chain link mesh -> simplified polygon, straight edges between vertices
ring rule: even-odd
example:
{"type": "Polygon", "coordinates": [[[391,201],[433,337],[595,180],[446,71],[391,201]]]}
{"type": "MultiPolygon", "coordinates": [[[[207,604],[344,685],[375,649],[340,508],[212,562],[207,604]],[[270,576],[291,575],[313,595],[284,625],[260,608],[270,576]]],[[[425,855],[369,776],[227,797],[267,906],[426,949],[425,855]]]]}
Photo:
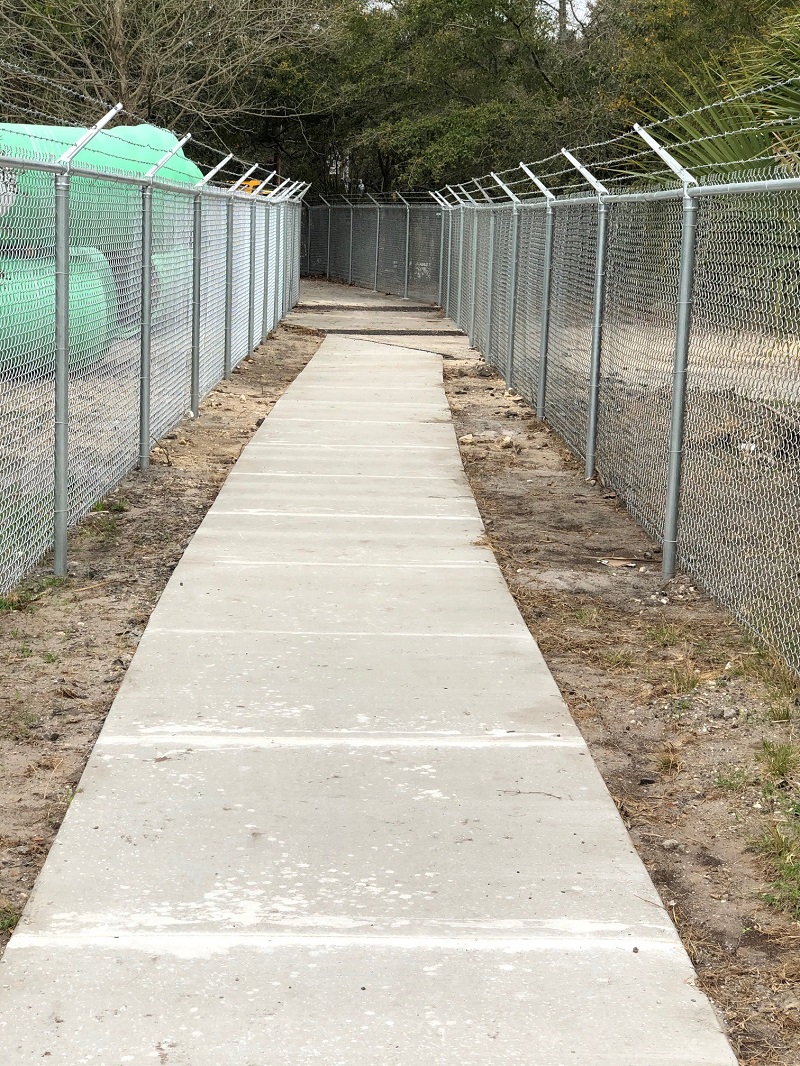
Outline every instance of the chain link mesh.
{"type": "MultiPolygon", "coordinates": [[[[69,341],[68,506],[70,523],[78,520],[138,462],[142,336],[142,244],[144,201],[142,185],[111,176],[73,174],[69,184],[69,341]]],[[[0,594],[14,585],[52,545],[54,521],[56,274],[54,174],[25,167],[23,160],[0,171],[0,582],[0,594]]],[[[162,437],[184,417],[190,405],[193,292],[193,221],[195,194],[191,189],[152,187],[150,444],[162,437]]],[[[251,327],[256,343],[269,324],[298,299],[301,208],[297,203],[270,204],[236,197],[233,287],[234,364],[247,353],[251,327]],[[250,326],[250,215],[255,215],[255,283],[250,326]],[[285,240],[279,265],[276,260],[277,217],[284,219],[285,240]],[[270,244],[265,245],[267,214],[270,220],[270,244]]],[[[200,387],[205,395],[223,375],[226,313],[226,211],[230,197],[221,189],[207,188],[202,195],[200,262],[200,387]]]]}
{"type": "Polygon", "coordinates": [[[551,299],[545,416],[575,454],[583,457],[585,450],[588,404],[589,360],[591,345],[597,227],[597,209],[594,203],[560,206],[555,212],[551,285],[551,299]]]}
{"type": "Polygon", "coordinates": [[[536,206],[522,206],[519,211],[517,282],[517,292],[514,343],[514,376],[511,385],[531,403],[535,402],[540,372],[540,345],[542,306],[542,284],[546,219],[546,211],[536,206]]]}
{"type": "Polygon", "coordinates": [[[605,481],[616,489],[632,513],[654,537],[662,535],[666,492],[672,376],[674,355],[681,233],[681,205],[677,201],[612,204],[609,220],[606,269],[607,274],[599,400],[597,468],[605,481]]]}
{"type": "Polygon", "coordinates": [[[679,540],[682,563],[764,641],[779,647],[791,665],[800,670],[800,298],[800,191],[766,195],[710,196],[699,201],[692,330],[689,357],[679,540]]]}
{"type": "MultiPolygon", "coordinates": [[[[698,225],[687,378],[678,546],[681,564],[744,623],[800,671],[800,253],[800,190],[748,191],[743,187],[697,198],[698,225]]],[[[617,491],[631,512],[654,537],[661,540],[665,526],[683,220],[681,200],[644,197],[609,203],[597,412],[596,465],[600,477],[617,491]]],[[[408,248],[409,296],[444,304],[451,318],[472,337],[487,359],[504,375],[507,370],[512,268],[512,205],[485,205],[449,209],[410,207],[408,248]],[[473,288],[473,218],[476,244],[473,288]]],[[[554,206],[544,415],[577,456],[587,454],[598,225],[597,200],[584,198],[554,206]]],[[[519,204],[512,386],[533,403],[540,379],[547,213],[542,202],[519,204]]],[[[406,241],[402,207],[381,207],[378,288],[403,295],[406,241]]],[[[354,208],[353,281],[374,287],[376,210],[354,208]]],[[[350,208],[330,208],[330,277],[349,279],[350,208]]],[[[312,210],[310,261],[317,266],[328,258],[328,208],[312,210]]]]}

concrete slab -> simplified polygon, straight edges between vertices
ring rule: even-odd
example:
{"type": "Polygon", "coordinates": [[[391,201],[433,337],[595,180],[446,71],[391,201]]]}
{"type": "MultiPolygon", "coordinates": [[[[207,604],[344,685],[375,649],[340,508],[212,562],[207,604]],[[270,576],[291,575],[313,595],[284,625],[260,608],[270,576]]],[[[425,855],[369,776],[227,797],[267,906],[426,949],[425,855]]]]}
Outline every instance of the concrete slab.
{"type": "MultiPolygon", "coordinates": [[[[34,893],[0,968],[0,1062],[5,1066],[146,1066],[294,1066],[322,1062],[335,1066],[566,1066],[734,1066],[735,1060],[683,949],[485,541],[446,414],[439,356],[385,343],[330,336],[247,448],[179,564],[155,609],[34,893]]],[[[303,298],[332,301],[339,290],[323,283],[303,298]]],[[[349,289],[340,299],[370,303],[371,294],[349,289]]]]}
{"type": "Polygon", "coordinates": [[[262,732],[267,721],[274,736],[345,735],[352,733],[423,733],[429,736],[472,736],[534,733],[579,738],[576,726],[564,713],[562,698],[534,642],[528,634],[468,637],[419,634],[286,634],[173,632],[168,640],[149,629],[144,634],[104,731],[113,735],[137,733],[244,735],[262,732]]]}
{"type": "Polygon", "coordinates": [[[40,943],[27,939],[11,949],[16,982],[5,994],[5,1010],[20,1021],[3,1042],[5,1063],[74,1066],[165,1063],[171,1066],[304,1066],[321,1062],[337,1066],[442,1066],[572,1066],[735,1066],[736,1059],[721,1052],[722,1037],[710,1024],[707,1001],[691,988],[666,1010],[687,975],[684,959],[673,949],[644,945],[634,954],[629,940],[588,951],[585,944],[525,937],[487,943],[478,936],[444,942],[433,937],[357,939],[321,935],[257,939],[243,935],[143,934],[87,943],[84,937],[62,937],[40,943]]]}

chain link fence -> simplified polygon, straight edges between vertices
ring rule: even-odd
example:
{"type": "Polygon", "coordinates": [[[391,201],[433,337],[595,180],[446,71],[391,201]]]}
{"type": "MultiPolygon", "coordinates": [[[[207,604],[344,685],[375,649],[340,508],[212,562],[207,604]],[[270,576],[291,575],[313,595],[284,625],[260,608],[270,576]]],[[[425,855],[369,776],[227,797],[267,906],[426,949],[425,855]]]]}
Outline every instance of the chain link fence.
{"type": "Polygon", "coordinates": [[[45,160],[2,157],[0,175],[0,593],[7,591],[55,544],[57,565],[66,566],[66,532],[137,463],[146,467],[151,446],[177,423],[268,334],[298,298],[301,206],[296,200],[271,200],[207,185],[199,187],[63,167],[45,160]]]}
{"type": "Polygon", "coordinates": [[[431,207],[313,205],[306,212],[303,268],[309,273],[440,304],[513,387],[529,401],[585,464],[587,478],[597,474],[620,495],[633,515],[664,547],[664,576],[674,573],[674,559],[760,638],[800,671],[800,179],[782,179],[666,190],[431,207]]]}
{"type": "Polygon", "coordinates": [[[301,266],[303,273],[433,303],[439,302],[440,268],[442,249],[442,208],[433,205],[405,204],[350,203],[340,204],[304,205],[302,216],[301,266]]]}

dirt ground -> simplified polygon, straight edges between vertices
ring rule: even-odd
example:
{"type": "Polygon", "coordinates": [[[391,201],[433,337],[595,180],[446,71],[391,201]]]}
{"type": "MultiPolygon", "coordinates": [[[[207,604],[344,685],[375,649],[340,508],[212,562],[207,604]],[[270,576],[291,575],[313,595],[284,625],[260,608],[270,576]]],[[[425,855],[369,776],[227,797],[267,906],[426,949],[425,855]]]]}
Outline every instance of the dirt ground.
{"type": "Polygon", "coordinates": [[[319,347],[321,334],[284,326],[203,401],[199,419],[182,423],[155,447],[148,472],[134,471],[69,535],[69,577],[62,581],[52,578],[46,561],[13,591],[0,599],[0,950],[10,935],[71,799],[84,766],[152,610],[191,537],[211,505],[231,466],[265,415],[319,347]]]}
{"type": "Polygon", "coordinates": [[[445,379],[465,465],[491,541],[520,609],[546,657],[572,713],[581,728],[620,811],[697,968],[700,981],[725,1020],[733,1046],[744,1066],[796,1066],[800,1061],[800,941],[800,878],[781,882],[763,844],[782,832],[789,795],[796,809],[797,750],[793,744],[798,680],[766,653],[756,648],[738,625],[684,576],[665,585],[660,574],[660,552],[608,488],[585,481],[582,468],[560,442],[483,362],[446,362],[445,379]]]}
{"type": "MultiPolygon", "coordinates": [[[[661,581],[659,551],[606,488],[585,482],[576,460],[483,363],[445,360],[445,379],[468,474],[506,579],[566,698],[699,972],[701,984],[717,1004],[743,1066],[796,1066],[800,1057],[800,888],[779,874],[763,843],[781,831],[789,800],[795,803],[798,765],[793,759],[798,693],[796,679],[750,641],[746,633],[687,579],[661,581]]],[[[321,336],[285,327],[205,400],[199,420],[183,423],[155,448],[149,472],[134,471],[70,536],[70,577],[62,582],[50,578],[46,562],[0,603],[0,947],[13,928],[72,796],[90,751],[152,609],[193,533],[256,425],[317,349],[321,336]]]]}

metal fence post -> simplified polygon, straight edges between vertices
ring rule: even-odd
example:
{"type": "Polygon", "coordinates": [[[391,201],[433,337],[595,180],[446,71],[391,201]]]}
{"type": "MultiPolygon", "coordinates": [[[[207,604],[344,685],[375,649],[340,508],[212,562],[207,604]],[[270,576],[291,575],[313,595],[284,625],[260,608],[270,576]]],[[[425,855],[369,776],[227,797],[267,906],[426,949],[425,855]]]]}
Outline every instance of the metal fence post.
{"type": "Polygon", "coordinates": [[[588,399],[587,435],[585,455],[585,476],[587,480],[591,479],[595,472],[596,448],[598,419],[600,371],[605,289],[608,215],[608,205],[599,198],[593,317],[593,321],[588,399]]]}
{"type": "Polygon", "coordinates": [[[152,265],[152,215],[153,187],[149,184],[142,187],[142,249],[141,320],[140,347],[140,405],[139,444],[139,468],[143,470],[149,467],[150,433],[151,368],[151,321],[152,265]]]}
{"type": "Polygon", "coordinates": [[[445,212],[444,207],[440,207],[440,214],[441,218],[440,227],[440,245],[439,266],[438,289],[438,306],[443,308],[443,278],[444,256],[445,212]]]}
{"type": "Polygon", "coordinates": [[[690,338],[696,243],[696,204],[687,189],[684,194],[676,332],[672,393],[669,464],[668,469],[663,540],[662,575],[666,578],[673,577],[676,569],[685,408],[687,364],[690,338]]]}
{"type": "Polygon", "coordinates": [[[55,175],[55,379],[55,408],[54,525],[54,574],[61,577],[67,576],[67,537],[69,513],[69,462],[68,457],[69,433],[69,245],[70,179],[68,172],[55,175]]]}
{"type": "Polygon", "coordinates": [[[200,393],[201,277],[202,243],[202,194],[198,192],[194,195],[193,214],[193,266],[192,289],[192,324],[190,408],[194,418],[199,417],[200,393]]]}
{"type": "Polygon", "coordinates": [[[350,229],[349,252],[348,284],[352,284],[353,278],[353,247],[354,225],[354,209],[352,205],[350,205],[350,229]]]}
{"type": "Polygon", "coordinates": [[[274,302],[274,325],[276,328],[282,316],[280,312],[280,290],[283,284],[282,273],[281,251],[282,245],[282,226],[283,206],[279,204],[276,207],[276,229],[275,252],[275,279],[274,302]]]}
{"type": "Polygon", "coordinates": [[[457,312],[456,323],[460,328],[462,324],[461,312],[462,308],[463,259],[464,247],[464,218],[465,208],[462,202],[459,208],[459,239],[458,262],[458,273],[457,312]]]}
{"type": "Polygon", "coordinates": [[[269,290],[270,266],[270,239],[271,209],[269,203],[264,203],[262,207],[264,218],[264,278],[262,304],[262,328],[261,343],[265,342],[270,331],[269,316],[269,290]]]}
{"type": "Polygon", "coordinates": [[[493,301],[494,273],[495,231],[496,225],[494,208],[490,208],[489,244],[488,251],[487,276],[487,328],[485,342],[485,350],[483,354],[487,360],[491,361],[493,301]]]}
{"type": "Polygon", "coordinates": [[[445,296],[445,311],[448,318],[452,318],[451,313],[450,299],[451,283],[452,255],[453,231],[453,209],[448,209],[448,234],[447,257],[447,280],[445,296]]]}
{"type": "Polygon", "coordinates": [[[233,300],[234,231],[234,200],[230,196],[226,203],[226,248],[225,271],[225,295],[224,318],[225,322],[224,339],[224,379],[230,379],[232,367],[233,300]]]}
{"type": "Polygon", "coordinates": [[[551,201],[548,200],[546,208],[545,233],[543,253],[542,292],[539,373],[537,392],[536,414],[538,419],[543,419],[544,415],[546,395],[549,331],[553,246],[554,212],[551,201]]]}
{"type": "Polygon", "coordinates": [[[328,207],[328,220],[327,243],[326,275],[326,279],[330,280],[330,259],[331,239],[332,217],[332,209],[330,205],[328,207]]]}
{"type": "Polygon", "coordinates": [[[253,352],[255,345],[255,326],[256,264],[256,201],[249,204],[250,231],[248,297],[248,355],[253,352]]]}
{"type": "Polygon", "coordinates": [[[468,337],[470,347],[474,347],[474,339],[477,286],[477,264],[478,208],[473,206],[472,210],[473,220],[472,226],[471,271],[470,304],[469,323],[468,337]]]}
{"type": "Polygon", "coordinates": [[[310,276],[311,258],[311,246],[312,224],[312,211],[309,204],[304,204],[307,211],[307,235],[306,258],[306,274],[310,276]]]}
{"type": "Polygon", "coordinates": [[[410,254],[410,204],[401,197],[405,205],[406,222],[405,229],[404,279],[403,298],[408,300],[409,282],[410,254]]]}
{"type": "Polygon", "coordinates": [[[380,247],[381,212],[380,206],[376,201],[376,210],[377,214],[376,219],[375,257],[374,268],[374,291],[377,292],[378,286],[379,263],[380,247]]]}
{"type": "Polygon", "coordinates": [[[519,235],[519,209],[516,203],[512,206],[511,230],[510,269],[507,314],[507,342],[505,379],[507,388],[512,388],[514,369],[514,351],[517,296],[517,270],[519,235]]]}

